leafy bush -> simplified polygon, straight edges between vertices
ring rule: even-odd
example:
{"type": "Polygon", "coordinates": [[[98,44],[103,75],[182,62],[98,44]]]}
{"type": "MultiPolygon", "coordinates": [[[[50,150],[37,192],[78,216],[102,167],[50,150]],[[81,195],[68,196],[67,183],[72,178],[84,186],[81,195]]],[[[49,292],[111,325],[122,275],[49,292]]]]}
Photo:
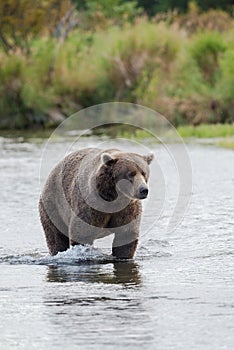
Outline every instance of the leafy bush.
{"type": "Polygon", "coordinates": [[[195,33],[203,31],[208,31],[224,32],[232,28],[233,28],[233,19],[231,15],[219,9],[211,9],[206,12],[202,12],[198,6],[196,2],[189,2],[189,9],[187,13],[182,15],[175,15],[173,19],[175,23],[178,23],[180,27],[185,29],[189,34],[195,33]]]}
{"type": "Polygon", "coordinates": [[[220,60],[221,77],[218,83],[218,88],[222,97],[224,101],[234,101],[234,49],[230,50],[227,50],[224,55],[220,60]]]}
{"type": "Polygon", "coordinates": [[[220,60],[220,65],[221,75],[220,79],[217,84],[217,90],[219,97],[221,107],[222,105],[223,112],[225,119],[229,121],[234,122],[234,117],[233,113],[234,107],[234,49],[231,49],[226,51],[224,55],[220,60]]]}
{"type": "Polygon", "coordinates": [[[171,64],[175,59],[180,48],[180,37],[179,33],[175,33],[173,29],[167,27],[164,23],[157,25],[144,20],[136,23],[135,25],[125,29],[124,36],[121,30],[116,31],[112,37],[112,43],[106,53],[104,58],[108,76],[108,80],[115,89],[117,99],[124,98],[128,100],[134,101],[136,97],[141,100],[141,96],[140,90],[145,88],[145,84],[152,84],[151,79],[155,80],[155,70],[169,73],[171,64]]]}
{"type": "Polygon", "coordinates": [[[10,59],[2,54],[1,53],[0,66],[0,109],[1,113],[0,118],[0,127],[8,126],[8,117],[11,116],[11,126],[14,127],[17,125],[17,121],[23,109],[23,103],[21,99],[21,95],[22,83],[21,77],[24,65],[23,57],[11,55],[10,59]]]}
{"type": "Polygon", "coordinates": [[[219,58],[221,54],[225,52],[226,46],[222,37],[219,32],[205,32],[196,36],[191,46],[191,54],[200,69],[202,74],[205,81],[211,84],[214,84],[217,77],[217,72],[219,68],[219,58]]]}
{"type": "Polygon", "coordinates": [[[55,62],[55,45],[53,40],[41,40],[35,42],[32,48],[32,54],[28,60],[22,75],[23,84],[21,93],[24,104],[26,107],[34,110],[37,112],[44,112],[54,103],[53,88],[54,60],[55,62]]]}

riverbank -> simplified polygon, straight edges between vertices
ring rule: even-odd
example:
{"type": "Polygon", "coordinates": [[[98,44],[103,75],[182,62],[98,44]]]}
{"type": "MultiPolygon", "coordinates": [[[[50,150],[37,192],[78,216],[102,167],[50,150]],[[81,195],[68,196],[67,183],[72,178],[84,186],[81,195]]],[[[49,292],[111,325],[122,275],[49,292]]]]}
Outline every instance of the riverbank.
{"type": "MultiPolygon", "coordinates": [[[[234,150],[234,124],[215,124],[211,125],[207,124],[202,124],[198,126],[181,126],[176,129],[179,134],[184,140],[185,143],[194,143],[211,144],[222,147],[232,149],[234,150]]],[[[40,142],[50,137],[54,130],[54,128],[43,130],[36,130],[32,129],[26,130],[0,130],[0,137],[14,139],[19,142],[32,141],[36,142],[40,142]]],[[[151,134],[146,131],[139,129],[130,130],[125,128],[125,129],[118,128],[111,129],[113,128],[95,130],[95,132],[85,136],[86,137],[94,136],[115,138],[120,137],[131,139],[143,140],[144,139],[151,139],[151,134]]]]}
{"type": "Polygon", "coordinates": [[[188,125],[184,126],[179,126],[177,129],[178,133],[184,138],[192,137],[199,138],[223,138],[234,137],[234,124],[202,124],[198,126],[192,126],[188,125]]]}
{"type": "Polygon", "coordinates": [[[225,148],[234,149],[234,124],[213,124],[211,125],[204,124],[197,126],[181,126],[176,129],[182,138],[183,137],[185,140],[198,139],[203,143],[205,139],[209,144],[214,144],[225,148]]]}

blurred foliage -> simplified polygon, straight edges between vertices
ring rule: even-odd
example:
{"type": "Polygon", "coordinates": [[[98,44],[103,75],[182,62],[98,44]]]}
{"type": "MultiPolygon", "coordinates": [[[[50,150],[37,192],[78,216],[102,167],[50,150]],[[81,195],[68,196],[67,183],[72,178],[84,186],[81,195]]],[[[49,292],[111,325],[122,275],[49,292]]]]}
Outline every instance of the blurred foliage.
{"type": "Polygon", "coordinates": [[[99,29],[105,29],[114,24],[117,25],[121,25],[127,22],[133,21],[135,17],[140,15],[144,11],[140,6],[139,8],[137,1],[109,0],[71,0],[76,7],[77,11],[79,15],[79,24],[80,28],[92,30],[93,31],[99,29]]]}
{"type": "Polygon", "coordinates": [[[211,31],[213,32],[207,32],[199,33],[196,38],[192,43],[191,48],[191,53],[192,57],[195,61],[199,68],[204,80],[214,86],[216,80],[218,79],[219,67],[219,59],[220,57],[226,49],[226,46],[223,40],[221,35],[217,32],[211,31]]]}
{"type": "MultiPolygon", "coordinates": [[[[85,1],[86,5],[86,9],[90,15],[91,14],[97,12],[102,12],[102,13],[105,17],[118,20],[123,19],[127,20],[128,19],[132,20],[135,16],[141,13],[141,8],[137,7],[137,3],[136,1],[132,1],[112,0],[111,1],[105,0],[87,0],[85,1]]],[[[77,1],[78,5],[78,11],[79,9],[79,3],[82,1],[77,1]]],[[[84,3],[83,0],[82,3],[84,3]]]]}
{"type": "Polygon", "coordinates": [[[31,0],[5,0],[0,2],[0,44],[6,53],[19,51],[20,50],[28,54],[30,50],[30,46],[31,40],[41,34],[58,34],[61,26],[64,25],[70,12],[74,12],[74,8],[70,1],[71,0],[44,0],[32,2],[31,0]]]}
{"type": "Polygon", "coordinates": [[[172,20],[177,22],[181,28],[183,28],[190,34],[200,31],[206,30],[223,32],[230,28],[233,24],[233,18],[226,12],[222,10],[218,9],[219,10],[210,9],[203,13],[201,9],[195,2],[191,1],[188,6],[188,12],[185,14],[175,15],[172,20]]]}
{"type": "MultiPolygon", "coordinates": [[[[78,0],[42,0],[34,2],[27,0],[5,0],[0,3],[0,128],[28,128],[32,126],[46,127],[57,120],[51,120],[51,114],[69,115],[84,107],[110,101],[127,101],[148,106],[162,113],[176,125],[187,124],[198,125],[202,123],[216,123],[233,122],[234,98],[234,31],[233,18],[221,9],[215,10],[210,8],[216,7],[216,1],[208,6],[208,1],[203,2],[200,8],[193,2],[188,5],[188,1],[165,1],[162,5],[174,10],[154,16],[163,2],[158,1],[88,0],[84,1],[78,0]],[[179,10],[189,9],[187,13],[181,13],[173,9],[175,4],[179,10]],[[209,10],[202,13],[205,3],[209,10]],[[143,12],[147,12],[152,18],[148,18],[143,12]]],[[[218,8],[229,9],[221,1],[218,8]]]]}
{"type": "MultiPolygon", "coordinates": [[[[160,12],[168,12],[168,11],[177,9],[180,12],[187,12],[189,7],[190,0],[138,0],[138,4],[145,9],[146,12],[150,15],[154,15],[160,12]]],[[[201,10],[206,11],[210,9],[221,9],[230,12],[230,14],[233,9],[233,1],[231,0],[196,0],[196,4],[198,5],[201,10]]]]}

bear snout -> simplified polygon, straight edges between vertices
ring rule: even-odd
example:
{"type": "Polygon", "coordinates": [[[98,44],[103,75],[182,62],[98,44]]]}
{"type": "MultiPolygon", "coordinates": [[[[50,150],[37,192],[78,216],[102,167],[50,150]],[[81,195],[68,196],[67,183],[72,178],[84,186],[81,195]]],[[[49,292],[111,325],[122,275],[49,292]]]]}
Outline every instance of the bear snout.
{"type": "Polygon", "coordinates": [[[144,199],[147,198],[148,194],[149,190],[148,192],[148,187],[144,185],[145,186],[140,186],[139,189],[139,197],[140,199],[144,199]]]}

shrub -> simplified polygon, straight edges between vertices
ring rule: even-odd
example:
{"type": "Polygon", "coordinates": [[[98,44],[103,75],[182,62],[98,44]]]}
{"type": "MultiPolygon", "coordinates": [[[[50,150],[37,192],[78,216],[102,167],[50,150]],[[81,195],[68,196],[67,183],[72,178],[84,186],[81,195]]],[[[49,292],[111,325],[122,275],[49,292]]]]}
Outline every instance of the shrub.
{"type": "Polygon", "coordinates": [[[234,105],[234,49],[231,49],[226,51],[224,55],[220,60],[221,77],[217,85],[217,90],[219,97],[220,103],[223,108],[223,112],[226,117],[225,119],[227,119],[230,121],[234,122],[234,117],[233,113],[234,105]]]}
{"type": "Polygon", "coordinates": [[[214,86],[215,80],[217,77],[217,72],[219,68],[219,57],[226,51],[226,46],[220,33],[216,32],[205,32],[195,36],[190,49],[192,56],[202,73],[204,80],[214,86]]]}
{"type": "Polygon", "coordinates": [[[190,34],[199,32],[204,31],[209,31],[224,32],[232,28],[233,28],[233,20],[231,16],[226,12],[221,10],[215,9],[217,10],[211,9],[206,12],[201,12],[200,8],[195,3],[191,2],[189,5],[189,9],[188,13],[181,15],[174,16],[174,21],[179,24],[180,27],[185,29],[190,34]]]}
{"type": "Polygon", "coordinates": [[[1,55],[0,64],[0,126],[3,127],[7,125],[10,117],[10,123],[11,127],[15,127],[17,124],[20,117],[21,112],[24,108],[22,98],[21,100],[22,79],[21,79],[24,66],[24,61],[21,56],[12,55],[8,57],[4,55],[1,55]]]}
{"type": "Polygon", "coordinates": [[[111,47],[105,57],[105,64],[107,69],[108,79],[115,88],[117,98],[127,98],[134,101],[135,96],[139,97],[141,87],[139,85],[143,85],[146,80],[149,82],[156,69],[169,73],[171,64],[174,60],[180,48],[180,33],[176,33],[172,28],[168,28],[164,23],[158,25],[142,20],[131,27],[125,29],[125,33],[119,30],[115,32],[111,47]]]}
{"type": "Polygon", "coordinates": [[[22,76],[22,90],[21,94],[24,105],[28,108],[36,111],[36,113],[46,113],[46,110],[54,103],[53,86],[54,63],[55,61],[55,44],[54,40],[38,40],[33,43],[32,49],[32,54],[27,60],[22,76]]]}

